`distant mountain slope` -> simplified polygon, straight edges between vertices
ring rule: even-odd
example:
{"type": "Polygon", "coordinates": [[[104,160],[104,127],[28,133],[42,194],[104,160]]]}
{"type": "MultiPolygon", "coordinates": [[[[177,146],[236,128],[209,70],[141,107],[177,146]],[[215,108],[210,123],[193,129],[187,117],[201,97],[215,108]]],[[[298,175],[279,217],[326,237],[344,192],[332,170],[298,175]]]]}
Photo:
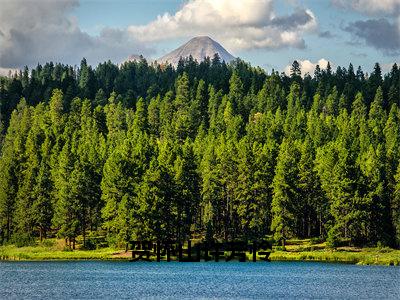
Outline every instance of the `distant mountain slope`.
{"type": "Polygon", "coordinates": [[[187,43],[183,45],[171,52],[165,55],[157,60],[158,63],[170,63],[175,66],[177,65],[181,57],[186,58],[192,55],[193,59],[194,59],[200,62],[206,57],[213,58],[216,52],[224,62],[229,62],[235,59],[235,57],[229,53],[226,49],[217,42],[207,36],[200,36],[191,39],[187,43]]]}

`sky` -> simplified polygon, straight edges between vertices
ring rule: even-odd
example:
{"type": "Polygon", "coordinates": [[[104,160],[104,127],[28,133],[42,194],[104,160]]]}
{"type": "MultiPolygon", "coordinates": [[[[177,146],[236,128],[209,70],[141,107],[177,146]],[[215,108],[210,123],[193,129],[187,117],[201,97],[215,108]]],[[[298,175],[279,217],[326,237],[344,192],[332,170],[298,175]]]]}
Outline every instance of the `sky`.
{"type": "Polygon", "coordinates": [[[29,0],[0,0],[0,73],[6,74],[9,69],[19,69],[26,65],[30,67],[50,61],[78,65],[83,56],[92,66],[109,59],[115,63],[121,63],[131,54],[142,54],[145,58],[155,59],[173,50],[192,37],[206,35],[216,40],[235,56],[263,68],[269,73],[272,69],[285,72],[294,60],[299,60],[303,73],[312,73],[317,63],[323,68],[330,62],[333,67],[342,66],[347,67],[351,61],[355,67],[361,65],[366,72],[371,71],[375,62],[379,62],[384,71],[389,71],[394,62],[400,63],[400,0],[211,0],[29,0]]]}

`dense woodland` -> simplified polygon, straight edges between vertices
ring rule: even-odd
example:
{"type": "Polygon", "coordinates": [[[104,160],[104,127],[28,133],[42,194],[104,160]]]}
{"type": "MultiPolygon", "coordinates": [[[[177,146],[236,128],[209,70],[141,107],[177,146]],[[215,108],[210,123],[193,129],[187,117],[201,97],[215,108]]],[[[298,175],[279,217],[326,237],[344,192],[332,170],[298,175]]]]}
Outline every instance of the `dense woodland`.
{"type": "Polygon", "coordinates": [[[400,239],[400,71],[396,64],[388,74],[383,74],[378,63],[369,74],[353,67],[321,70],[318,66],[314,74],[301,77],[299,64],[294,61],[290,76],[273,71],[269,73],[239,60],[227,65],[216,56],[199,64],[192,59],[182,60],[177,67],[150,65],[144,60],[124,63],[120,67],[107,61],[93,68],[83,59],[79,67],[50,63],[6,77],[0,77],[0,243],[26,242],[34,238],[56,236],[72,241],[78,236],[105,235],[110,244],[119,244],[136,239],[167,239],[182,240],[192,237],[223,240],[256,239],[272,236],[278,244],[292,237],[325,239],[332,247],[344,242],[353,245],[385,245],[399,247],[400,239]]]}

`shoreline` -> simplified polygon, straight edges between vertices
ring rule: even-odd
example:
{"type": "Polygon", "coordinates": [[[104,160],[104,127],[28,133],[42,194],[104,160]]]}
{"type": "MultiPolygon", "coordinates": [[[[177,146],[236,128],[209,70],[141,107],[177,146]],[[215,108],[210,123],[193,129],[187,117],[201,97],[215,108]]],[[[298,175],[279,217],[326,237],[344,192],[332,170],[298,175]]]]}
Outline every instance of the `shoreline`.
{"type": "MultiPolygon", "coordinates": [[[[272,251],[270,257],[271,262],[282,261],[297,261],[314,262],[341,263],[359,265],[373,265],[400,266],[400,250],[385,248],[381,249],[375,248],[368,248],[356,251],[330,250],[300,251],[272,251]]],[[[0,261],[71,261],[86,260],[101,261],[127,261],[131,258],[130,253],[120,249],[106,248],[95,250],[79,250],[69,251],[49,249],[42,246],[23,247],[19,248],[15,246],[0,246],[0,261]]],[[[250,256],[247,254],[247,261],[251,262],[250,256]]],[[[224,263],[223,258],[219,262],[224,263]]],[[[256,260],[262,262],[260,258],[256,260]]]]}

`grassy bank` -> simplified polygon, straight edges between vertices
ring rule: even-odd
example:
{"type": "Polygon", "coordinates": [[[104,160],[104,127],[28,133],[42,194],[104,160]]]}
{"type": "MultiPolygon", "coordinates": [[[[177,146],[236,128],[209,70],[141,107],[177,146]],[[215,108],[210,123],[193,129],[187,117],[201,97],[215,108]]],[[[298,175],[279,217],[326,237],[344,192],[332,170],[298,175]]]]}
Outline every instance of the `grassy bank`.
{"type": "Polygon", "coordinates": [[[314,243],[309,239],[302,240],[289,240],[283,252],[280,247],[274,247],[274,250],[270,257],[271,261],[310,261],[333,262],[338,262],[365,265],[391,265],[400,266],[400,250],[397,250],[385,247],[363,248],[345,246],[334,249],[327,248],[326,243],[314,243]]]}
{"type": "MultiPolygon", "coordinates": [[[[388,248],[366,248],[344,247],[338,248],[334,250],[326,248],[324,243],[311,245],[309,240],[301,240],[287,245],[285,251],[278,247],[274,247],[273,251],[270,256],[271,261],[308,261],[337,262],[368,265],[400,265],[400,250],[396,250],[388,248]]],[[[18,247],[12,245],[0,246],[0,259],[3,260],[99,260],[126,260],[130,258],[130,254],[120,249],[108,248],[110,247],[93,250],[85,250],[79,249],[74,251],[70,250],[59,240],[52,240],[45,243],[40,243],[36,246],[18,247]]],[[[248,259],[251,259],[251,255],[248,255],[248,259]]]]}
{"type": "Polygon", "coordinates": [[[326,250],[304,251],[299,252],[277,251],[272,252],[270,257],[272,261],[310,261],[333,262],[338,262],[354,264],[369,265],[393,265],[400,266],[400,250],[385,249],[383,250],[373,248],[371,249],[364,249],[360,251],[332,250],[326,250]]]}
{"type": "Polygon", "coordinates": [[[116,251],[115,249],[107,248],[95,250],[80,250],[68,251],[51,248],[53,247],[38,246],[18,247],[11,245],[7,246],[0,246],[0,259],[5,260],[87,260],[91,259],[96,260],[102,260],[113,259],[113,255],[116,251]]]}

